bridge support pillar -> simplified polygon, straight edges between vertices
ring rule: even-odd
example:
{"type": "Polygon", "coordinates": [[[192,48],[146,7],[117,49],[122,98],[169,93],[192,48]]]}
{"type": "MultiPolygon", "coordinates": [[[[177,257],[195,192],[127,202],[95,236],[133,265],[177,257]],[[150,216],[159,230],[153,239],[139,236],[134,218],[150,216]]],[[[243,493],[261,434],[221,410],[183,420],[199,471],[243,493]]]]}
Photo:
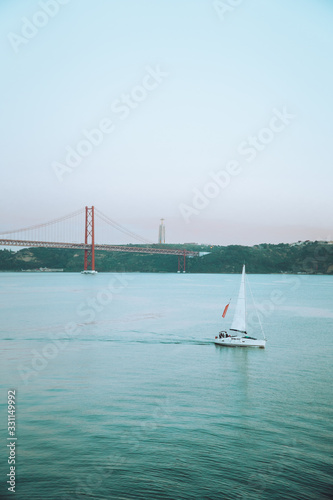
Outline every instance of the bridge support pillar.
{"type": "Polygon", "coordinates": [[[186,271],[186,256],[185,249],[183,255],[179,255],[178,258],[178,273],[182,272],[185,273],[186,271]]]}
{"type": "Polygon", "coordinates": [[[84,271],[90,270],[95,271],[95,252],[94,229],[94,206],[90,207],[85,206],[85,245],[90,245],[90,248],[86,248],[84,252],[84,271]]]}

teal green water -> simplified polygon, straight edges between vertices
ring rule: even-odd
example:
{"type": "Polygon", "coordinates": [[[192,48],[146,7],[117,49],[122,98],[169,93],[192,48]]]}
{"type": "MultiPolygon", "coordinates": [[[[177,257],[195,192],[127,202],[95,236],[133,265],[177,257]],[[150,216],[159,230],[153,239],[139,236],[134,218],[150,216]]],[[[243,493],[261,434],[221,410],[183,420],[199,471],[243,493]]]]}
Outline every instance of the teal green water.
{"type": "MultiPolygon", "coordinates": [[[[332,430],[333,277],[323,276],[250,275],[249,278],[268,340],[266,349],[236,349],[216,347],[212,342],[216,333],[224,326],[220,315],[231,295],[237,294],[240,276],[234,275],[134,274],[114,275],[2,273],[0,277],[1,415],[0,498],[33,499],[187,499],[308,499],[316,500],[332,498],[332,430]],[[7,493],[7,448],[6,409],[7,389],[17,390],[16,494],[7,493]]],[[[254,315],[249,326],[253,334],[258,327],[254,315]]],[[[224,322],[231,323],[232,306],[224,322]]]]}

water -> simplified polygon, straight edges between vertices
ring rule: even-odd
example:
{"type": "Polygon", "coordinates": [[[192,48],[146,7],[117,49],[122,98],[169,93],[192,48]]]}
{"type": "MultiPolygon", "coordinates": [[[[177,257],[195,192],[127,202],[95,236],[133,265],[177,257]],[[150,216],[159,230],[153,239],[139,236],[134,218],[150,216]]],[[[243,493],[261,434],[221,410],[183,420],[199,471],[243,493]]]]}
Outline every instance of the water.
{"type": "MultiPolygon", "coordinates": [[[[0,277],[1,316],[1,422],[0,499],[12,498],[5,483],[8,471],[6,396],[8,388],[17,390],[16,500],[62,499],[208,499],[332,499],[332,305],[333,277],[323,276],[251,275],[249,278],[268,340],[266,349],[235,349],[216,347],[211,341],[222,326],[221,314],[231,295],[237,294],[240,275],[134,274],[114,275],[2,273],[0,277]]],[[[231,305],[225,323],[232,321],[231,305]]],[[[258,328],[253,316],[251,326],[258,328]]]]}

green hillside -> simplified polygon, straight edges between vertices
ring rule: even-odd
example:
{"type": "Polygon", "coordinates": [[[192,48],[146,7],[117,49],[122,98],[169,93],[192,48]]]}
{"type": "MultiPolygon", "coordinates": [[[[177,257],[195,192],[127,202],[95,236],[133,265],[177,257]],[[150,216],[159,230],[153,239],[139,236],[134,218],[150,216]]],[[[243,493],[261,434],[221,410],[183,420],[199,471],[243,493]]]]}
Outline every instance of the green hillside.
{"type": "MultiPolygon", "coordinates": [[[[294,244],[262,244],[251,247],[235,245],[226,246],[184,245],[164,245],[163,248],[183,248],[210,253],[201,257],[187,258],[187,272],[198,273],[239,273],[243,262],[246,262],[248,273],[284,273],[333,274],[333,244],[324,242],[305,242],[294,244]]],[[[19,271],[43,267],[52,268],[61,268],[65,271],[72,272],[80,272],[83,268],[83,250],[36,248],[28,248],[14,252],[6,249],[0,251],[0,271],[19,271]]],[[[96,270],[103,272],[176,272],[178,268],[178,256],[153,255],[102,251],[96,253],[96,270]]]]}

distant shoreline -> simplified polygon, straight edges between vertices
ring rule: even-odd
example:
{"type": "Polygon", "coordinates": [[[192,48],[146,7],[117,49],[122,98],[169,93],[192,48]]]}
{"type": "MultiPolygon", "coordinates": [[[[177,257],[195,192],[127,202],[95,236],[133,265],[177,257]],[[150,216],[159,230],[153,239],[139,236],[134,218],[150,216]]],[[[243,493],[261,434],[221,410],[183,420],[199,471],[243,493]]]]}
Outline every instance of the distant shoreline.
{"type": "MultiPolygon", "coordinates": [[[[317,241],[313,242],[307,241],[290,244],[263,244],[251,246],[231,245],[227,246],[190,244],[176,245],[163,245],[162,248],[194,251],[200,253],[200,256],[186,257],[186,273],[195,274],[238,274],[244,262],[246,262],[248,274],[310,275],[333,275],[333,243],[317,241]]],[[[4,249],[0,250],[0,272],[23,272],[28,273],[65,272],[81,272],[84,267],[84,250],[33,247],[15,251],[4,249]]],[[[108,252],[103,250],[95,252],[95,268],[98,272],[161,273],[177,273],[179,264],[178,255],[170,255],[129,252],[108,252]]],[[[148,245],[153,248],[161,248],[162,245],[148,245]]],[[[123,245],[132,247],[135,245],[123,245]]]]}

